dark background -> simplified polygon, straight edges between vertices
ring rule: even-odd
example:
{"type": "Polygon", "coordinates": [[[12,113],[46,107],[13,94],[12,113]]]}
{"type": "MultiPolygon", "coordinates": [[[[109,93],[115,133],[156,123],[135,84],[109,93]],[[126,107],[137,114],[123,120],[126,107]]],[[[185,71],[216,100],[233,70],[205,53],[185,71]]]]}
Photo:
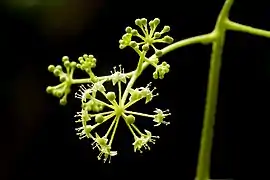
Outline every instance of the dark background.
{"type": "MultiPolygon", "coordinates": [[[[155,107],[171,110],[172,115],[169,119],[171,125],[154,128],[148,123],[144,124],[145,119],[140,120],[139,127],[146,128],[161,137],[150,151],[142,155],[133,153],[132,137],[124,122],[120,124],[113,147],[120,154],[112,159],[112,164],[108,165],[97,160],[98,151],[93,151],[88,140],[79,141],[73,129],[79,125],[74,123],[74,114],[80,110],[80,102],[73,97],[79,86],[74,86],[66,107],[58,105],[58,99],[47,94],[45,90],[48,85],[57,85],[59,80],[46,70],[49,64],[60,64],[62,56],[67,55],[74,60],[86,53],[94,54],[98,61],[95,73],[99,75],[107,75],[114,65],[122,64],[127,72],[135,68],[137,61],[136,53],[129,49],[119,50],[118,42],[127,26],[135,27],[134,19],[144,17],[150,20],[156,17],[161,18],[161,25],[171,25],[170,34],[176,41],[212,31],[218,14],[224,2],[223,0],[193,1],[154,1],[64,0],[2,0],[0,4],[1,84],[1,102],[4,112],[1,117],[0,179],[21,179],[110,178],[155,178],[194,180],[203,114],[211,46],[195,45],[182,48],[170,53],[161,59],[171,64],[171,72],[162,80],[153,80],[151,75],[154,69],[149,67],[135,85],[142,86],[151,81],[158,87],[159,96],[148,105],[137,105],[132,108],[137,111],[151,113],[155,107]]],[[[269,113],[270,53],[270,39],[234,32],[228,32],[224,49],[219,98],[212,161],[212,178],[226,178],[243,179],[247,176],[262,177],[269,167],[267,149],[269,132],[267,124],[270,117],[269,113]]],[[[235,0],[230,17],[234,21],[256,27],[270,30],[269,8],[268,1],[255,1],[251,2],[235,0]]]]}

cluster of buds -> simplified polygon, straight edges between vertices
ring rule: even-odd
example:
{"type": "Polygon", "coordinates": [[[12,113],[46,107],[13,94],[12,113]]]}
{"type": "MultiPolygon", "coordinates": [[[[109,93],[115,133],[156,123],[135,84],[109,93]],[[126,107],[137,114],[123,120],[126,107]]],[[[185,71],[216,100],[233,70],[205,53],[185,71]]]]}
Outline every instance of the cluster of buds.
{"type": "Polygon", "coordinates": [[[62,62],[65,68],[66,72],[63,71],[63,67],[60,65],[54,66],[56,65],[49,65],[48,67],[48,71],[53,73],[57,78],[58,76],[61,83],[55,86],[48,86],[46,90],[47,92],[48,93],[60,98],[60,104],[62,105],[66,105],[67,101],[67,97],[70,92],[71,85],[73,84],[73,75],[76,68],[80,68],[80,69],[85,71],[89,74],[90,78],[90,82],[94,82],[98,80],[97,79],[91,69],[95,67],[96,65],[96,60],[93,55],[89,55],[85,54],[83,56],[78,58],[79,63],[78,63],[74,61],[70,62],[70,60],[68,56],[66,56],[62,57],[62,62]]]}
{"type": "Polygon", "coordinates": [[[61,98],[60,100],[60,104],[64,106],[67,102],[67,96],[70,92],[70,88],[72,84],[72,79],[74,71],[76,67],[77,63],[73,61],[71,63],[66,55],[62,59],[63,64],[66,70],[66,72],[64,72],[62,66],[60,65],[55,66],[53,65],[49,65],[48,67],[48,71],[52,72],[57,78],[58,76],[61,83],[55,86],[48,86],[46,90],[47,92],[59,98],[61,98]]]}
{"type": "Polygon", "coordinates": [[[167,43],[169,44],[173,42],[173,38],[167,35],[163,37],[161,36],[164,34],[170,31],[170,27],[168,26],[164,26],[162,30],[160,32],[156,32],[156,29],[160,23],[160,22],[159,18],[156,18],[148,23],[146,18],[141,18],[143,19],[137,19],[135,20],[135,24],[140,28],[143,34],[143,35],[139,33],[136,29],[132,29],[132,28],[128,26],[125,30],[126,34],[123,35],[121,40],[119,40],[119,49],[123,49],[128,46],[132,47],[135,51],[139,53],[143,52],[147,52],[151,46],[153,48],[157,57],[159,57],[162,55],[162,51],[158,50],[154,45],[156,43],[167,43]],[[132,40],[133,36],[137,37],[142,40],[141,42],[137,42],[132,40]]]}
{"type": "Polygon", "coordinates": [[[165,74],[169,72],[169,68],[170,68],[169,64],[166,62],[162,62],[162,63],[158,65],[159,59],[162,55],[163,54],[161,50],[157,49],[154,44],[157,43],[165,43],[170,44],[173,42],[173,38],[167,35],[163,37],[161,36],[170,31],[170,27],[168,26],[164,26],[162,30],[160,32],[156,32],[156,30],[159,24],[160,24],[160,20],[157,18],[148,22],[147,24],[147,19],[143,18],[141,19],[137,19],[135,20],[135,24],[140,28],[143,34],[143,35],[139,33],[136,29],[132,29],[132,28],[128,26],[125,30],[127,32],[123,35],[121,40],[119,40],[119,44],[120,49],[123,49],[128,46],[132,47],[139,55],[143,60],[155,67],[156,70],[153,74],[153,78],[156,79],[163,79],[165,74]],[[152,60],[149,60],[146,56],[146,54],[151,46],[154,49],[156,57],[152,60]],[[133,40],[132,41],[132,37],[136,37],[143,41],[137,42],[133,40]]]}

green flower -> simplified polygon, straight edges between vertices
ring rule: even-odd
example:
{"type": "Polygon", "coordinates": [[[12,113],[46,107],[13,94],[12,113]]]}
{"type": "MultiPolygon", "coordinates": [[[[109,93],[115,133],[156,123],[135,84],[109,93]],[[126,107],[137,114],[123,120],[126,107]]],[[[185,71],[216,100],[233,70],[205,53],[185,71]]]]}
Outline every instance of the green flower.
{"type": "Polygon", "coordinates": [[[91,144],[93,145],[93,149],[98,148],[98,149],[100,152],[98,156],[97,155],[98,160],[101,160],[103,155],[104,156],[104,160],[103,158],[104,163],[108,160],[109,164],[111,161],[111,156],[115,156],[117,155],[117,151],[111,151],[111,146],[107,145],[108,139],[106,137],[102,137],[102,139],[96,132],[96,138],[94,139],[95,141],[91,144]]]}
{"type": "Polygon", "coordinates": [[[139,150],[141,154],[143,152],[142,149],[143,148],[147,150],[150,150],[150,146],[147,144],[150,143],[155,144],[155,142],[157,138],[158,140],[159,136],[152,136],[152,133],[150,131],[146,130],[145,129],[146,134],[141,134],[141,137],[140,138],[136,136],[135,135],[135,140],[133,144],[134,148],[134,152],[137,152],[135,151],[139,150]],[[156,139],[154,139],[155,137],[156,139]]]}
{"type": "Polygon", "coordinates": [[[151,82],[145,87],[141,87],[139,88],[141,96],[145,98],[145,104],[151,101],[153,97],[160,95],[158,93],[154,95],[153,93],[155,89],[156,91],[156,87],[153,88],[153,90],[150,90],[150,87],[152,83],[151,82]]]}
{"type": "Polygon", "coordinates": [[[158,126],[163,123],[163,124],[168,125],[171,123],[169,122],[167,122],[163,121],[165,117],[171,115],[170,113],[164,114],[167,112],[169,112],[169,110],[167,110],[163,111],[157,108],[156,109],[154,112],[157,114],[154,116],[154,120],[153,121],[157,123],[157,124],[153,126],[158,126]]]}

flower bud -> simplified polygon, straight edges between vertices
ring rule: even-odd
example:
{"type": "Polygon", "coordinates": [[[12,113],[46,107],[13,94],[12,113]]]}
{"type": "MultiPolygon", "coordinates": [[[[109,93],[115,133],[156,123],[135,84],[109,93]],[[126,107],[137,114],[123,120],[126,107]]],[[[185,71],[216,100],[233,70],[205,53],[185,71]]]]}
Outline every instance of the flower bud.
{"type": "Polygon", "coordinates": [[[69,61],[69,57],[67,56],[63,56],[62,58],[62,62],[69,61]]]}
{"type": "Polygon", "coordinates": [[[51,72],[53,72],[55,68],[55,66],[53,65],[49,65],[48,67],[48,71],[51,72]]]}
{"type": "Polygon", "coordinates": [[[144,25],[144,27],[147,23],[147,19],[146,18],[142,18],[141,21],[142,25],[144,25]]]}
{"type": "Polygon", "coordinates": [[[125,118],[127,123],[129,124],[133,124],[135,121],[135,117],[132,115],[127,115],[129,116],[125,116],[127,117],[125,118]]]}
{"type": "Polygon", "coordinates": [[[163,55],[161,54],[163,54],[161,50],[157,50],[155,53],[156,56],[159,57],[163,55]]]}
{"type": "Polygon", "coordinates": [[[163,30],[160,32],[165,33],[170,31],[170,26],[164,26],[163,30]]]}
{"type": "Polygon", "coordinates": [[[149,45],[148,44],[144,44],[142,47],[143,52],[144,51],[148,51],[149,49],[149,45]]]}
{"type": "Polygon", "coordinates": [[[142,24],[142,23],[141,19],[137,19],[136,18],[135,23],[137,26],[141,26],[142,24]]]}
{"type": "Polygon", "coordinates": [[[156,18],[152,21],[154,21],[155,26],[158,26],[160,22],[160,19],[158,18],[156,18]]]}
{"type": "Polygon", "coordinates": [[[64,105],[63,106],[67,104],[67,100],[64,96],[62,99],[60,99],[59,103],[60,101],[60,105],[64,105]]]}
{"type": "Polygon", "coordinates": [[[131,27],[128,27],[125,29],[126,33],[131,33],[132,29],[131,27]]]}
{"type": "Polygon", "coordinates": [[[161,37],[161,33],[157,32],[155,32],[154,36],[156,39],[161,37]]]}
{"type": "Polygon", "coordinates": [[[100,114],[99,114],[95,116],[95,122],[98,123],[102,123],[104,120],[104,116],[100,114]]]}
{"type": "Polygon", "coordinates": [[[113,92],[109,92],[106,94],[106,98],[110,101],[114,101],[116,97],[115,93],[113,92]]]}

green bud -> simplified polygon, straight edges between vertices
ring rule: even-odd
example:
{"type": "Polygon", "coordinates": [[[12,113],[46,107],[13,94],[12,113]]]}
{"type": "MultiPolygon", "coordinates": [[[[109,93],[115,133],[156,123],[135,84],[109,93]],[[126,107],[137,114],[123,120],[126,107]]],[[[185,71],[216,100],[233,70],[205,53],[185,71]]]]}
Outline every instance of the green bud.
{"type": "Polygon", "coordinates": [[[128,27],[125,29],[126,33],[131,33],[132,29],[131,27],[128,27]]]}
{"type": "Polygon", "coordinates": [[[135,117],[132,115],[127,115],[129,116],[125,116],[127,117],[125,118],[127,123],[129,124],[133,124],[135,121],[135,117]]]}
{"type": "Polygon", "coordinates": [[[124,42],[124,40],[120,39],[119,42],[119,44],[123,44],[124,42]]]}
{"type": "Polygon", "coordinates": [[[155,53],[156,56],[159,57],[163,55],[161,54],[163,54],[161,50],[157,50],[155,53]]]}
{"type": "Polygon", "coordinates": [[[137,26],[141,26],[142,24],[141,19],[137,19],[136,18],[135,23],[137,26]]]}
{"type": "Polygon", "coordinates": [[[119,45],[120,50],[121,49],[124,49],[126,46],[121,44],[122,45],[119,45]]]}
{"type": "Polygon", "coordinates": [[[48,71],[51,72],[53,72],[55,68],[55,66],[53,65],[49,65],[48,67],[48,71]]]}
{"type": "Polygon", "coordinates": [[[131,41],[129,44],[129,46],[133,47],[134,49],[137,45],[138,44],[134,41],[131,41]]]}
{"type": "Polygon", "coordinates": [[[59,76],[61,72],[59,69],[55,69],[53,72],[55,76],[59,76]]]}
{"type": "Polygon", "coordinates": [[[149,45],[148,44],[144,44],[142,47],[143,52],[144,51],[148,51],[149,49],[149,45]]]}
{"type": "Polygon", "coordinates": [[[155,26],[158,26],[160,22],[160,19],[158,18],[156,18],[152,21],[154,21],[155,26]]]}
{"type": "Polygon", "coordinates": [[[55,68],[60,70],[61,71],[62,71],[62,67],[59,65],[58,64],[55,68]]]}
{"type": "Polygon", "coordinates": [[[106,94],[106,98],[110,101],[114,101],[116,97],[115,93],[113,92],[109,92],[106,94]]]}
{"type": "Polygon", "coordinates": [[[66,68],[70,66],[70,61],[66,61],[65,60],[64,65],[66,68]]]}
{"type": "Polygon", "coordinates": [[[164,26],[163,31],[162,29],[162,33],[165,33],[170,31],[170,26],[164,26]]]}
{"type": "Polygon", "coordinates": [[[158,79],[158,74],[156,70],[153,74],[153,78],[155,79],[158,79]]]}
{"type": "Polygon", "coordinates": [[[83,57],[79,57],[78,60],[81,64],[81,61],[84,61],[83,57]]]}
{"type": "Polygon", "coordinates": [[[97,62],[96,58],[94,58],[92,59],[93,67],[97,66],[96,65],[96,60],[97,62]]]}
{"type": "Polygon", "coordinates": [[[169,44],[173,42],[175,40],[173,38],[169,36],[165,36],[163,39],[166,43],[170,43],[169,44]]]}
{"type": "Polygon", "coordinates": [[[152,60],[152,61],[154,64],[158,64],[159,60],[157,57],[152,60]]]}
{"type": "Polygon", "coordinates": [[[157,32],[155,32],[154,37],[156,38],[160,38],[161,37],[161,33],[157,32]]]}
{"type": "Polygon", "coordinates": [[[149,23],[150,28],[153,29],[155,26],[154,21],[152,19],[149,23]]]}
{"type": "Polygon", "coordinates": [[[50,94],[51,94],[54,88],[50,86],[49,85],[46,89],[46,92],[50,94]]]}
{"type": "Polygon", "coordinates": [[[91,59],[95,57],[92,55],[88,55],[88,59],[89,58],[91,59]]]}
{"type": "Polygon", "coordinates": [[[124,42],[125,43],[130,41],[132,36],[131,34],[127,33],[123,35],[122,38],[124,42]]]}
{"type": "Polygon", "coordinates": [[[141,21],[142,25],[144,25],[144,27],[147,23],[147,19],[146,18],[142,18],[141,21]]]}
{"type": "Polygon", "coordinates": [[[62,62],[69,61],[69,57],[67,56],[63,56],[62,58],[62,62]]]}
{"type": "Polygon", "coordinates": [[[70,63],[71,68],[75,68],[77,63],[73,61],[70,63]]]}
{"type": "Polygon", "coordinates": [[[135,29],[134,28],[131,32],[131,33],[133,36],[137,36],[139,34],[137,30],[135,29]]]}
{"type": "Polygon", "coordinates": [[[77,64],[76,67],[80,69],[81,69],[81,64],[77,64]]]}
{"type": "Polygon", "coordinates": [[[83,56],[84,59],[88,58],[88,56],[89,55],[85,54],[83,56]]]}
{"type": "Polygon", "coordinates": [[[64,96],[63,98],[61,98],[59,102],[60,102],[60,105],[64,105],[63,106],[67,104],[67,100],[64,96]]]}
{"type": "Polygon", "coordinates": [[[102,123],[104,120],[104,116],[100,114],[99,114],[95,116],[95,122],[98,123],[102,123]]]}
{"type": "Polygon", "coordinates": [[[61,81],[59,82],[63,82],[66,81],[66,77],[67,76],[63,75],[61,76],[60,76],[59,80],[61,81]]]}
{"type": "Polygon", "coordinates": [[[53,95],[56,97],[60,98],[63,94],[62,92],[58,91],[53,91],[53,95]]]}

